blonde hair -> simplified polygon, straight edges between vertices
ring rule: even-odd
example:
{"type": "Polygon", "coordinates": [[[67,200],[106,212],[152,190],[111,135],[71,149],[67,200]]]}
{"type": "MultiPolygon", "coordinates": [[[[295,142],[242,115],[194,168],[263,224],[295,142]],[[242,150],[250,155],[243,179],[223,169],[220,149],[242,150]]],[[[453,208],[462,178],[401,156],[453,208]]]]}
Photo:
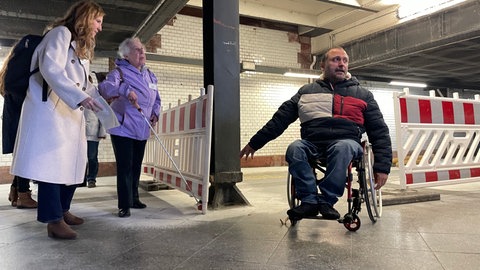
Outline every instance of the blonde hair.
{"type": "Polygon", "coordinates": [[[72,40],[76,41],[77,44],[76,49],[76,53],[79,58],[91,60],[94,55],[95,41],[95,37],[90,34],[94,31],[91,24],[91,21],[98,17],[106,15],[101,6],[94,2],[89,0],[85,1],[79,1],[70,7],[63,17],[51,23],[46,29],[47,31],[57,26],[66,26],[72,34],[72,40]]]}
{"type": "MultiPolygon", "coordinates": [[[[81,58],[90,60],[94,57],[95,39],[91,34],[92,30],[91,21],[100,16],[104,16],[105,14],[104,10],[96,3],[88,0],[89,1],[81,1],[76,3],[70,7],[63,17],[51,23],[46,29],[47,31],[57,26],[66,26],[72,34],[72,40],[77,41],[76,54],[81,58]]],[[[16,45],[15,43],[9,53],[5,58],[3,65],[0,71],[0,94],[5,97],[5,81],[4,81],[7,70],[9,60],[13,57],[13,50],[16,45]]]]}
{"type": "Polygon", "coordinates": [[[5,77],[8,65],[9,60],[13,57],[13,48],[14,48],[16,44],[15,43],[12,47],[12,48],[8,54],[5,58],[1,69],[0,70],[0,94],[1,96],[5,96],[6,92],[4,88],[5,88],[5,77]]]}

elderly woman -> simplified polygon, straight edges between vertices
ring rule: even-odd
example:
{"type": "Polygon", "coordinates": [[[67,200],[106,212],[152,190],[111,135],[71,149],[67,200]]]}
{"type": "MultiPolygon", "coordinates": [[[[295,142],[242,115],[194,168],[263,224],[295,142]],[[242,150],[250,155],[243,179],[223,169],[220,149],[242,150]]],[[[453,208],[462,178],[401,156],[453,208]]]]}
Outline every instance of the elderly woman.
{"type": "Polygon", "coordinates": [[[117,67],[109,73],[104,81],[99,84],[99,92],[106,100],[113,100],[111,106],[117,117],[120,125],[107,131],[110,135],[116,160],[117,175],[118,217],[130,217],[130,208],[144,208],[147,206],[139,200],[138,188],[141,171],[141,164],[143,159],[146,143],[150,135],[150,130],[141,113],[137,110],[138,106],[149,119],[152,126],[158,121],[160,106],[160,97],[157,87],[157,78],[145,65],[146,58],[144,46],[138,38],[129,38],[120,43],[118,53],[120,57],[115,63],[117,67]]]}

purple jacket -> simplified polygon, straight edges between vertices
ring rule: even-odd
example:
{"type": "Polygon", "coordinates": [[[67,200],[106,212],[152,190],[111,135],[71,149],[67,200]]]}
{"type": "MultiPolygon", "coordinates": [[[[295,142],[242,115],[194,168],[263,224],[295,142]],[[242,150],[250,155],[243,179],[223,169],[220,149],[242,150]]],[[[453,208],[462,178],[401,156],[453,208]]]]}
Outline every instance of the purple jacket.
{"type": "Polygon", "coordinates": [[[117,69],[110,71],[105,80],[98,85],[100,94],[107,100],[113,99],[111,106],[116,115],[119,122],[120,126],[108,130],[109,134],[140,140],[147,140],[150,136],[150,130],[145,120],[141,114],[128,100],[127,95],[134,90],[138,98],[138,103],[148,121],[152,115],[159,117],[160,106],[161,102],[159,93],[157,87],[157,78],[152,72],[145,67],[140,71],[130,64],[127,60],[122,59],[118,59],[114,62],[121,70],[123,74],[123,82],[120,73],[117,69]]]}

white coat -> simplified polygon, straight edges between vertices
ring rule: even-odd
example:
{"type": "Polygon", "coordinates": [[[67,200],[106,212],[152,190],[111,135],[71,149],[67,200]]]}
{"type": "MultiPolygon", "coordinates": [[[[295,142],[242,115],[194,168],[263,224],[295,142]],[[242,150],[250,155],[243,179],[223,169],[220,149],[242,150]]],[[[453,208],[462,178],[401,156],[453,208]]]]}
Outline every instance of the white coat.
{"type": "Polygon", "coordinates": [[[62,184],[78,184],[83,182],[87,161],[87,143],[85,133],[85,121],[82,107],[78,104],[90,96],[86,93],[92,93],[96,91],[93,85],[88,81],[89,67],[89,60],[80,61],[74,51],[76,44],[71,39],[71,33],[65,26],[58,26],[49,31],[34,52],[31,65],[31,70],[38,66],[40,71],[30,77],[27,93],[23,106],[13,156],[11,171],[13,175],[49,183],[62,184]],[[42,75],[49,86],[49,93],[47,102],[42,102],[42,75]]]}

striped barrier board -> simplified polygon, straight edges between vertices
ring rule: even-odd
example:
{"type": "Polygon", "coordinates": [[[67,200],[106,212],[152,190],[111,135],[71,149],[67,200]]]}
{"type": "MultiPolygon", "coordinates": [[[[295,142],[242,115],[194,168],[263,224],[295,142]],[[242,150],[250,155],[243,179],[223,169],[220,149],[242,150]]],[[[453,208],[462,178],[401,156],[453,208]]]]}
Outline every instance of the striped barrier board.
{"type": "Polygon", "coordinates": [[[398,165],[400,172],[400,183],[402,188],[409,186],[430,186],[460,183],[480,180],[480,101],[454,98],[446,98],[411,95],[403,93],[395,93],[394,98],[397,144],[398,165]]]}
{"type": "Polygon", "coordinates": [[[439,99],[441,98],[433,99],[429,97],[417,96],[419,98],[409,97],[405,97],[399,98],[400,107],[401,123],[412,123],[435,124],[444,124],[449,125],[451,124],[480,125],[480,103],[472,100],[465,100],[439,99]]]}
{"type": "Polygon", "coordinates": [[[204,215],[207,211],[211,142],[211,127],[213,111],[213,86],[209,86],[207,94],[167,110],[162,111],[159,119],[159,123],[156,127],[156,131],[162,142],[165,149],[163,149],[162,144],[153,136],[148,140],[143,162],[143,173],[152,176],[154,180],[186,193],[196,198],[198,208],[204,215]]]}

